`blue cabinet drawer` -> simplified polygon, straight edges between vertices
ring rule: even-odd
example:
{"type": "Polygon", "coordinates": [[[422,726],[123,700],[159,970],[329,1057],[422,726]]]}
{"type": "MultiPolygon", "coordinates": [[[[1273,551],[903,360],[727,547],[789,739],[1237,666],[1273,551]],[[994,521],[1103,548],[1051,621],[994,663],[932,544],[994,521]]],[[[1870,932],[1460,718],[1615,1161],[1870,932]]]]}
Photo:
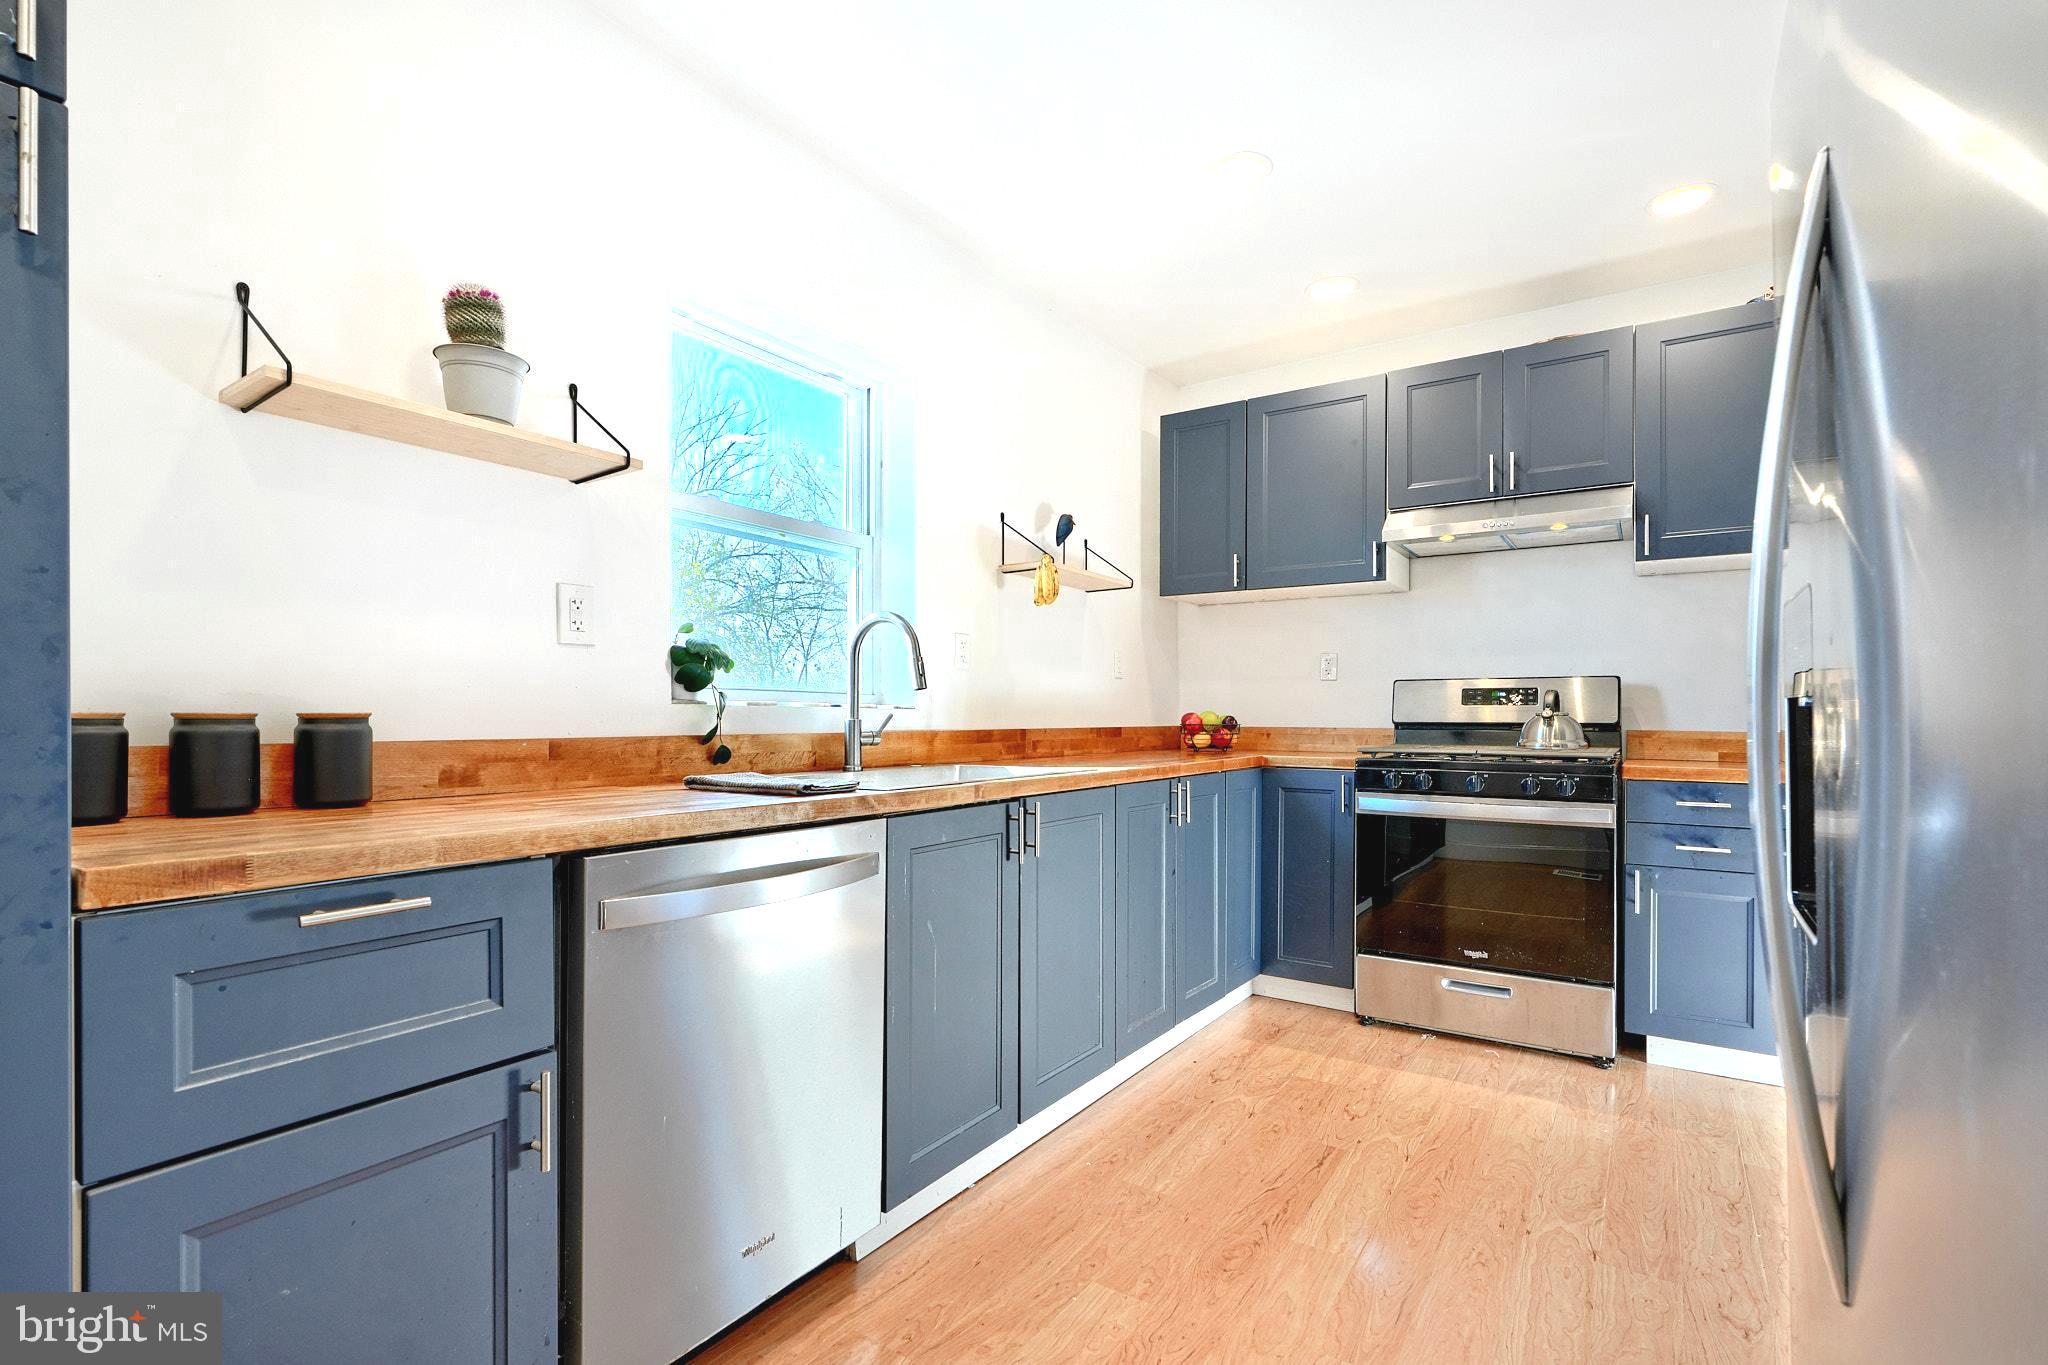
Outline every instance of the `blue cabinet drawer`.
{"type": "Polygon", "coordinates": [[[1631,822],[1669,823],[1745,827],[1749,825],[1749,788],[1742,783],[1631,781],[1625,787],[1625,818],[1631,822]]]}
{"type": "Polygon", "coordinates": [[[1757,867],[1754,834],[1746,827],[1676,824],[1646,824],[1631,820],[1626,827],[1624,857],[1626,863],[1718,871],[1753,873],[1757,867]]]}
{"type": "Polygon", "coordinates": [[[77,939],[82,1177],[92,1183],[555,1045],[553,878],[549,861],[532,860],[314,886],[92,916],[81,922],[77,939]]]}

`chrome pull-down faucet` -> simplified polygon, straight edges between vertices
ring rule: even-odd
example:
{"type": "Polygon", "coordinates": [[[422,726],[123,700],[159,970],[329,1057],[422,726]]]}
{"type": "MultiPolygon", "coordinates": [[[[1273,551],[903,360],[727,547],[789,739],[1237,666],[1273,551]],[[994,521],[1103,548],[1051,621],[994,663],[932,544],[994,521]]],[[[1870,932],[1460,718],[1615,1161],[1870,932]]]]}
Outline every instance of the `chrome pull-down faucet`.
{"type": "Polygon", "coordinates": [[[862,729],[860,714],[862,646],[869,632],[878,625],[893,624],[901,629],[909,645],[915,689],[919,691],[927,690],[927,675],[919,638],[915,629],[905,617],[893,612],[882,612],[866,619],[854,631],[849,644],[847,714],[845,726],[845,770],[855,772],[862,770],[862,748],[877,744],[893,713],[872,731],[862,729]]]}

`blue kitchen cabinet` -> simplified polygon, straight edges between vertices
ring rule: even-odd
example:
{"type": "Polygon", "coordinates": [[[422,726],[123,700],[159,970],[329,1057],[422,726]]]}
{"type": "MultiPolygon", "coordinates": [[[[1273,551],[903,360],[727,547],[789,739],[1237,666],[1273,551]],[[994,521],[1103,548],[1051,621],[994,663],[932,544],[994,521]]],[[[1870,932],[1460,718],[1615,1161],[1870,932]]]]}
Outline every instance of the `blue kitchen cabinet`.
{"type": "Polygon", "coordinates": [[[1379,581],[1385,578],[1387,561],[1381,534],[1386,511],[1386,376],[1377,376],[1255,399],[1247,405],[1247,525],[1243,578],[1246,588],[1258,589],[1379,581]]]}
{"type": "Polygon", "coordinates": [[[1112,1065],[1116,1055],[1116,789],[1104,787],[1029,799],[1024,805],[1020,868],[1019,1119],[1028,1119],[1112,1065]]]}
{"type": "Polygon", "coordinates": [[[1123,785],[1117,788],[1116,887],[1117,1055],[1120,1059],[1167,1031],[1176,1020],[1177,948],[1177,909],[1175,890],[1177,779],[1123,785]]]}
{"type": "Polygon", "coordinates": [[[1625,879],[1623,1017],[1628,1032],[1762,1053],[1775,1052],[1774,1028],[1770,1013],[1756,878],[1754,874],[1632,864],[1625,879]]]}
{"type": "Polygon", "coordinates": [[[1214,772],[1181,779],[1181,823],[1174,831],[1174,900],[1176,905],[1175,984],[1175,1021],[1184,1021],[1220,999],[1229,990],[1227,901],[1230,872],[1227,861],[1229,825],[1226,774],[1214,772]]]}
{"type": "Polygon", "coordinates": [[[1226,952],[1226,987],[1232,989],[1250,982],[1259,970],[1259,822],[1262,786],[1262,769],[1235,769],[1225,774],[1224,835],[1224,885],[1226,952]]]}
{"type": "Polygon", "coordinates": [[[1261,970],[1267,974],[1338,987],[1354,984],[1356,919],[1355,816],[1350,807],[1351,774],[1347,771],[1310,769],[1267,769],[1262,794],[1262,847],[1261,970]]]}
{"type": "Polygon", "coordinates": [[[68,54],[68,0],[0,0],[0,82],[29,88],[59,102],[66,97],[68,54]]]}
{"type": "Polygon", "coordinates": [[[1557,338],[1503,353],[1503,441],[1506,448],[1504,492],[1518,497],[1626,484],[1634,478],[1633,382],[1634,366],[1634,328],[1624,328],[1557,338]]]}
{"type": "MultiPolygon", "coordinates": [[[[70,881],[68,550],[68,120],[64,106],[6,83],[23,69],[8,39],[0,39],[0,213],[7,251],[0,254],[0,697],[0,975],[0,1036],[8,1062],[8,1098],[0,1107],[0,1223],[0,1285],[11,1290],[61,1290],[69,1287],[71,1222],[70,881]],[[37,231],[24,230],[21,213],[24,163],[33,176],[37,231]],[[24,129],[25,104],[38,106],[24,129]]],[[[62,54],[62,8],[47,4],[41,15],[45,59],[62,54]]]]}
{"type": "Polygon", "coordinates": [[[1160,591],[1162,595],[1225,592],[1242,587],[1246,528],[1246,404],[1238,402],[1162,417],[1160,429],[1160,591]]]}
{"type": "Polygon", "coordinates": [[[1636,327],[1635,399],[1636,499],[1635,554],[1639,564],[1749,553],[1764,418],[1776,339],[1777,303],[1764,300],[1726,309],[1636,327]]]}
{"type": "Polygon", "coordinates": [[[883,1207],[890,1209],[1006,1134],[1019,1123],[1018,1007],[1023,814],[1014,802],[934,811],[890,819],[888,831],[883,1207]]]}
{"type": "Polygon", "coordinates": [[[551,1362],[558,1358],[558,1153],[553,1148],[556,1116],[541,1110],[555,1092],[552,1053],[454,1080],[95,1189],[84,1194],[85,1288],[97,1291],[207,1291],[222,1295],[221,1343],[226,1362],[356,1365],[364,1361],[551,1362]]]}
{"type": "Polygon", "coordinates": [[[1505,495],[1501,460],[1503,421],[1503,359],[1500,351],[1404,369],[1387,375],[1387,507],[1399,510],[1475,501],[1505,495]]]}

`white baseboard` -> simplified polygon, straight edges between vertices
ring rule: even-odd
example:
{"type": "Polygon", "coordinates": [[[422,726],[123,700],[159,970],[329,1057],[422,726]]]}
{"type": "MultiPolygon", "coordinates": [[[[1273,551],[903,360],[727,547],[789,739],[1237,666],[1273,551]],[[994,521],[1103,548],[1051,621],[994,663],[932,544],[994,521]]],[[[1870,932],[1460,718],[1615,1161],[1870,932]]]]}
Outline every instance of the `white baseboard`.
{"type": "Polygon", "coordinates": [[[1081,1086],[882,1216],[881,1223],[854,1241],[852,1253],[855,1260],[864,1258],[1081,1112],[1110,1091],[1250,997],[1254,990],[1250,984],[1238,987],[1213,1004],[1081,1086]]]}
{"type": "Polygon", "coordinates": [[[1355,1013],[1355,997],[1352,988],[1305,982],[1261,973],[1251,983],[1252,994],[1351,1013],[1355,1013]]]}
{"type": "Polygon", "coordinates": [[[1649,1064],[1670,1067],[1772,1085],[1782,1085],[1780,1062],[1776,1054],[1764,1054],[1651,1036],[1645,1039],[1645,1058],[1649,1064]]]}

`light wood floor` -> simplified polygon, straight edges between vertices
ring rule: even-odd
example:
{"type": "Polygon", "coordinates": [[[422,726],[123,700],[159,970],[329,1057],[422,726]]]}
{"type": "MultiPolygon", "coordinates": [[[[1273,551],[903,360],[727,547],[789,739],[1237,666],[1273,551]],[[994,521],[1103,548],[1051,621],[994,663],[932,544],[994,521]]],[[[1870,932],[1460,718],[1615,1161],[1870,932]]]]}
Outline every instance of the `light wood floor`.
{"type": "Polygon", "coordinates": [[[1343,1013],[1254,998],[863,1262],[830,1264],[697,1357],[699,1361],[1013,1361],[1566,1362],[1782,1360],[1786,1347],[1782,1102],[1775,1088],[1621,1061],[1614,1070],[1510,1048],[1359,1024],[1343,1013]]]}

